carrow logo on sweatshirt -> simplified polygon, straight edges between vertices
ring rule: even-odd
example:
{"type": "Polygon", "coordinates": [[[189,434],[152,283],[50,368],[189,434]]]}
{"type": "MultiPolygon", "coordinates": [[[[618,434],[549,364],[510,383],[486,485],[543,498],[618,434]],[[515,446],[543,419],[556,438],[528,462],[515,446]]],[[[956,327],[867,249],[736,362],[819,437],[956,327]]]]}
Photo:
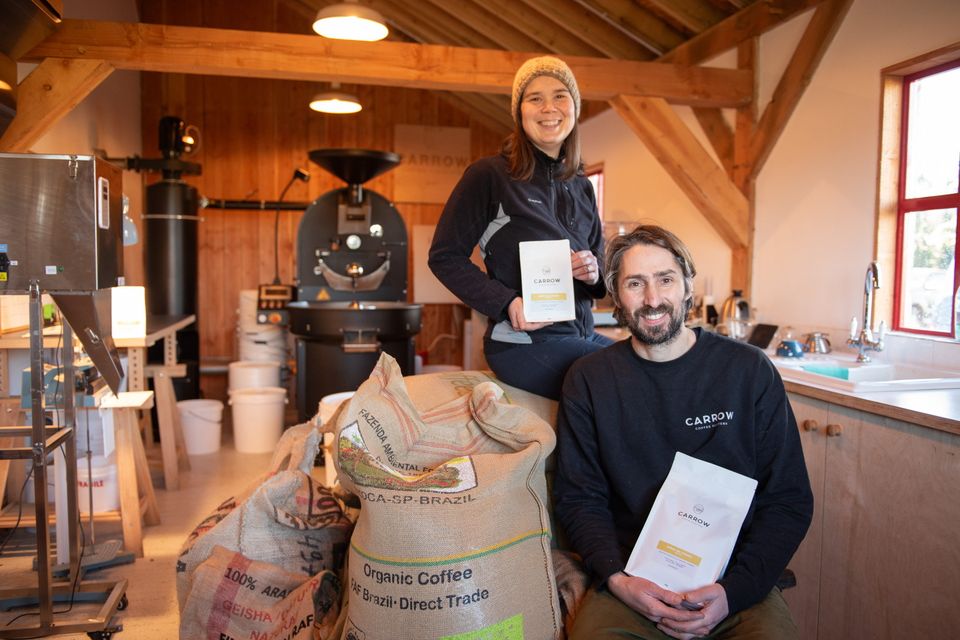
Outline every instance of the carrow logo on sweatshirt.
{"type": "Polygon", "coordinates": [[[710,429],[722,426],[728,426],[734,417],[734,411],[721,411],[714,413],[706,414],[685,418],[684,424],[697,430],[710,429]]]}

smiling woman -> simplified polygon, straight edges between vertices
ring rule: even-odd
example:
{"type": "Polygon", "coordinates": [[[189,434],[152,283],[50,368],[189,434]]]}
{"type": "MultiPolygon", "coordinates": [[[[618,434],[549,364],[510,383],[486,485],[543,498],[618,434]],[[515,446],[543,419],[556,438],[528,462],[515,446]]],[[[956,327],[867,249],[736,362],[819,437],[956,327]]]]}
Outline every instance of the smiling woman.
{"type": "Polygon", "coordinates": [[[557,158],[564,142],[572,130],[575,123],[575,105],[569,90],[559,79],[544,75],[537,77],[531,81],[524,92],[521,108],[522,126],[530,141],[539,149],[553,158],[557,158]]]}
{"type": "Polygon", "coordinates": [[[609,344],[610,340],[593,332],[592,300],[602,298],[606,292],[600,266],[603,249],[603,235],[593,187],[584,174],[581,160],[578,123],[581,103],[577,82],[568,66],[557,58],[546,56],[528,60],[515,73],[510,111],[516,128],[505,140],[499,155],[482,159],[469,166],[448,200],[436,230],[428,262],[438,279],[456,296],[489,319],[484,341],[484,354],[491,369],[505,383],[558,400],[562,382],[568,366],[579,357],[609,344]],[[524,310],[519,244],[547,241],[569,241],[575,319],[556,322],[535,322],[524,310]],[[469,260],[475,246],[480,246],[486,273],[469,260]]]}

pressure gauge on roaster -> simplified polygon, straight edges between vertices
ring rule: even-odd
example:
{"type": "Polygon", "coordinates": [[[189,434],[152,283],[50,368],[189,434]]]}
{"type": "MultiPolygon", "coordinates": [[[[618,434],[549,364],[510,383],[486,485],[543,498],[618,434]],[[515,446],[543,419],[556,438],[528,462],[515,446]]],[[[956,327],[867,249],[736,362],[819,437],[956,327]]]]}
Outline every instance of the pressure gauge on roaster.
{"type": "Polygon", "coordinates": [[[370,228],[370,235],[373,237],[383,237],[383,229],[382,225],[378,224],[373,224],[370,228]]]}
{"type": "Polygon", "coordinates": [[[359,236],[354,234],[352,234],[346,237],[345,243],[348,248],[352,250],[358,249],[361,245],[361,240],[359,236]]]}

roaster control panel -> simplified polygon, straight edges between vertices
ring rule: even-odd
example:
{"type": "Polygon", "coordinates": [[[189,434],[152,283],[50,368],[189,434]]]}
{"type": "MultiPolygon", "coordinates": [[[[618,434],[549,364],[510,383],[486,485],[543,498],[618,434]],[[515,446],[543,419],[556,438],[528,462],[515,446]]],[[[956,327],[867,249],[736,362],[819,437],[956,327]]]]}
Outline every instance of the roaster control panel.
{"type": "Polygon", "coordinates": [[[294,290],[293,285],[275,284],[259,285],[258,289],[257,310],[257,324],[287,324],[287,314],[286,307],[288,303],[294,299],[294,290]]]}

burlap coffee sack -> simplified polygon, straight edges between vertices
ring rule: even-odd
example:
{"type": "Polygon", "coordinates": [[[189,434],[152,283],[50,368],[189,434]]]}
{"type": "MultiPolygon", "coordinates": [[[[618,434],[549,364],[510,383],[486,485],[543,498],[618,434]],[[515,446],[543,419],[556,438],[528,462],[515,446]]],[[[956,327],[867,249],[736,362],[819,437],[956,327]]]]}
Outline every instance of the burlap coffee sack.
{"type": "Polygon", "coordinates": [[[185,640],[238,640],[243,639],[260,640],[333,639],[341,605],[341,581],[336,572],[326,570],[310,577],[298,572],[288,572],[273,564],[252,560],[239,553],[215,545],[209,557],[196,568],[180,621],[180,639],[185,640]]]}
{"type": "Polygon", "coordinates": [[[208,558],[216,545],[239,553],[252,560],[271,563],[287,571],[312,576],[324,570],[336,570],[342,567],[346,548],[356,515],[329,489],[313,479],[309,473],[318,449],[319,434],[299,428],[283,438],[269,470],[253,485],[238,496],[227,500],[219,506],[191,532],[181,549],[176,568],[178,604],[183,612],[196,568],[208,558]]]}
{"type": "MultiPolygon", "coordinates": [[[[422,411],[427,407],[433,407],[433,411],[441,411],[438,406],[470,394],[477,384],[493,381],[505,391],[501,401],[521,406],[533,412],[555,428],[558,406],[556,401],[502,383],[489,371],[468,370],[464,371],[448,371],[404,377],[408,393],[416,407],[422,411]]],[[[589,585],[589,578],[582,566],[570,552],[557,549],[558,533],[554,524],[554,537],[553,562],[565,625],[567,629],[589,585]]],[[[549,484],[555,456],[549,455],[546,462],[549,493],[549,484]]]]}
{"type": "Polygon", "coordinates": [[[556,443],[552,426],[525,408],[503,402],[503,389],[488,379],[450,400],[423,390],[420,411],[408,391],[396,361],[384,353],[373,372],[336,416],[336,464],[342,486],[361,498],[362,509],[350,544],[347,622],[343,638],[384,639],[476,638],[480,637],[550,639],[560,635],[560,615],[551,556],[544,462],[556,443]]]}
{"type": "Polygon", "coordinates": [[[423,410],[439,411],[446,402],[459,399],[471,394],[475,387],[484,382],[493,382],[503,390],[500,402],[518,405],[532,412],[555,428],[558,405],[556,401],[503,383],[489,371],[467,370],[469,371],[449,371],[405,377],[408,395],[416,407],[423,410]]]}
{"type": "Polygon", "coordinates": [[[315,423],[309,422],[287,428],[276,446],[267,473],[274,473],[281,470],[291,470],[298,469],[306,473],[310,473],[313,467],[322,442],[322,434],[315,423]]]}
{"type": "MultiPolygon", "coordinates": [[[[447,403],[451,403],[451,409],[456,412],[462,404],[464,397],[469,396],[477,385],[486,382],[493,382],[503,390],[500,402],[518,405],[536,414],[555,429],[558,406],[557,401],[502,383],[490,371],[469,370],[465,371],[448,371],[404,377],[408,395],[414,406],[423,412],[425,418],[445,412],[447,403]]],[[[319,426],[322,432],[331,432],[335,430],[338,419],[338,413],[347,407],[348,402],[344,401],[337,409],[329,420],[319,426]]],[[[547,471],[552,470],[554,456],[547,456],[547,471]]]]}

